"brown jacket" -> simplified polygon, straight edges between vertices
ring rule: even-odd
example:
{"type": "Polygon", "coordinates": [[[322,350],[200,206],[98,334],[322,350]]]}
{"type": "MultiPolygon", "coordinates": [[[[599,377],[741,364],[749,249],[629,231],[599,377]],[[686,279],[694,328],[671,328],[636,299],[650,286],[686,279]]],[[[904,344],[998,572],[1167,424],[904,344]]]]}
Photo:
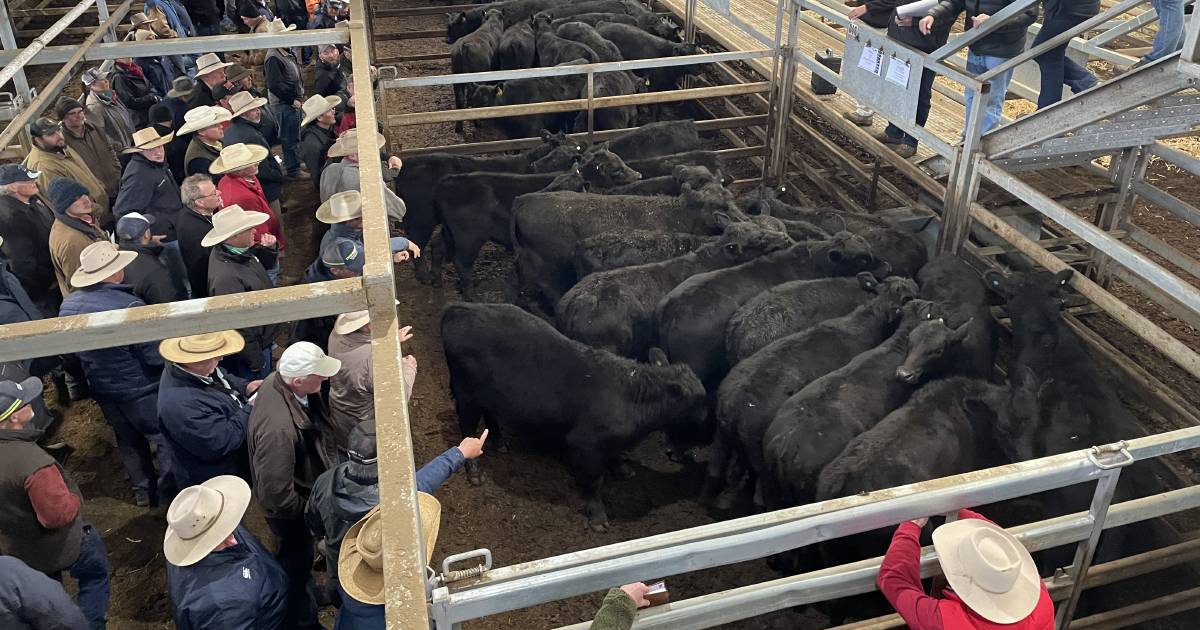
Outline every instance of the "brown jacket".
{"type": "Polygon", "coordinates": [[[113,151],[102,131],[90,122],[85,121],[81,135],[76,135],[64,125],[63,130],[66,145],[77,153],[95,176],[104,186],[109,198],[115,198],[119,187],[121,177],[120,164],[117,154],[113,151]]]}
{"type": "Polygon", "coordinates": [[[308,407],[302,405],[276,371],[266,378],[258,391],[247,429],[247,440],[254,493],[269,518],[301,518],[314,482],[320,474],[337,463],[337,454],[328,420],[328,411],[320,394],[307,396],[308,407]]]}
{"type": "Polygon", "coordinates": [[[35,146],[30,151],[24,162],[25,166],[31,170],[41,172],[37,183],[42,193],[48,195],[50,182],[57,177],[67,177],[75,180],[87,188],[95,204],[93,215],[100,226],[110,226],[114,220],[111,212],[108,192],[105,186],[93,173],[81,155],[68,146],[63,153],[44,150],[35,146]]]}
{"type": "Polygon", "coordinates": [[[74,290],[68,281],[80,265],[80,254],[91,243],[106,239],[104,233],[93,225],[91,233],[85,232],[82,227],[74,227],[75,223],[83,227],[83,222],[69,218],[65,220],[59,215],[51,227],[49,238],[50,253],[59,287],[64,298],[74,290]]]}
{"type": "Polygon", "coordinates": [[[133,124],[131,115],[125,106],[115,96],[113,101],[106,101],[93,92],[88,92],[85,101],[86,115],[88,120],[102,132],[115,153],[119,153],[132,145],[133,124]]]}

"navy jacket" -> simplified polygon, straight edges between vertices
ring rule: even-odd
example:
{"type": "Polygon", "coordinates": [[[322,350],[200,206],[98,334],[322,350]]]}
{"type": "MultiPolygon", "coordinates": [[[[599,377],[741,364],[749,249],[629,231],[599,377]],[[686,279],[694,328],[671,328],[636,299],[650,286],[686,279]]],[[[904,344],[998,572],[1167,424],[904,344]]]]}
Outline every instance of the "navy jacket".
{"type": "Polygon", "coordinates": [[[162,304],[186,299],[186,296],[181,294],[172,279],[169,270],[159,257],[164,247],[157,245],[142,245],[138,243],[125,243],[120,246],[121,250],[137,253],[137,257],[125,270],[125,282],[131,286],[134,293],[147,304],[162,304]]]}
{"type": "Polygon", "coordinates": [[[154,216],[155,222],[151,228],[152,235],[165,235],[166,242],[176,240],[176,231],[175,226],[179,213],[184,209],[181,199],[179,185],[165,163],[153,163],[140,154],[136,154],[130,159],[123,172],[120,186],[113,212],[117,219],[133,211],[154,216]]]}
{"type": "Polygon", "coordinates": [[[383,605],[375,605],[358,602],[348,595],[339,584],[338,590],[341,597],[342,605],[338,612],[335,623],[334,630],[385,630],[386,626],[383,605]]]}
{"type": "MultiPolygon", "coordinates": [[[[1035,4],[1020,13],[1000,28],[971,45],[970,50],[978,55],[1012,58],[1024,51],[1027,37],[1028,27],[1036,21],[1038,16],[1038,8],[1035,4]]],[[[992,16],[1016,0],[942,0],[938,5],[929,10],[929,14],[935,17],[935,23],[954,23],[959,13],[965,12],[967,31],[972,27],[974,17],[983,14],[992,16]]]]}
{"type": "MultiPolygon", "coordinates": [[[[86,351],[78,353],[93,394],[97,399],[112,400],[132,400],[153,392],[157,387],[163,362],[154,342],[86,351]]],[[[142,306],[146,304],[134,295],[132,287],[122,284],[101,283],[75,290],[64,299],[59,314],[65,316],[100,312],[142,306]]]]}
{"type": "Polygon", "coordinates": [[[173,456],[172,467],[180,488],[199,484],[215,476],[238,473],[238,454],[244,449],[247,423],[252,406],[246,402],[245,389],[247,382],[218,368],[207,382],[171,363],[163,371],[159,385],[158,414],[162,432],[171,446],[173,456]]]}
{"type": "Polygon", "coordinates": [[[174,609],[174,620],[177,630],[274,630],[282,628],[287,604],[287,576],[280,564],[255,536],[240,525],[233,533],[239,544],[210,554],[195,564],[185,567],[167,564],[168,593],[174,609]]]}
{"type": "Polygon", "coordinates": [[[31,568],[19,559],[9,556],[0,556],[0,628],[7,630],[75,630],[90,627],[80,610],[66,593],[60,583],[31,568]]]}
{"type": "Polygon", "coordinates": [[[11,196],[0,196],[0,235],[4,235],[0,251],[12,261],[19,261],[19,266],[10,269],[18,278],[29,295],[46,315],[56,315],[62,296],[57,283],[49,247],[49,237],[55,214],[40,197],[33,197],[28,205],[11,196]]]}

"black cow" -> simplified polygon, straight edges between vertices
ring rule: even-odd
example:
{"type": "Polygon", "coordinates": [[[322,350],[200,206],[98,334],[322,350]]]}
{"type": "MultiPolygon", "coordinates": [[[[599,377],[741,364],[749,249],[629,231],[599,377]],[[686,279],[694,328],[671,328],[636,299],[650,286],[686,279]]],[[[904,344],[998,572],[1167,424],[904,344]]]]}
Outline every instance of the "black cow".
{"type": "Polygon", "coordinates": [[[718,152],[705,150],[693,150],[684,152],[642,159],[627,159],[627,164],[642,174],[644,178],[658,177],[672,174],[677,166],[702,166],[713,172],[726,172],[723,160],[718,152]]]}
{"type": "Polygon", "coordinates": [[[703,245],[696,251],[665,261],[630,267],[589,275],[569,290],[557,304],[557,327],[567,336],[592,346],[632,358],[643,358],[655,341],[654,311],[659,301],[681,282],[692,275],[740,264],[790,245],[793,241],[782,232],[762,228],[750,222],[726,222],[723,235],[714,242],[703,245]]]}
{"type": "MultiPolygon", "coordinates": [[[[473,32],[456,41],[451,48],[451,71],[456,74],[491,71],[496,66],[497,54],[504,29],[503,11],[496,9],[486,10],[483,24],[473,32]]],[[[467,103],[468,83],[453,84],[456,109],[464,109],[467,103]]],[[[462,132],[462,121],[456,121],[455,128],[457,132],[462,132]]]]}
{"type": "MultiPolygon", "coordinates": [[[[674,155],[698,150],[702,145],[698,129],[694,120],[684,120],[649,123],[611,140],[608,144],[608,148],[628,162],[674,155]]],[[[658,176],[643,173],[644,177],[658,176]]]]}
{"type": "Polygon", "coordinates": [[[503,32],[497,54],[498,67],[502,70],[521,69],[534,67],[536,63],[536,37],[531,22],[523,21],[512,25],[503,32]]]}
{"type": "Polygon", "coordinates": [[[537,52],[537,61],[539,66],[546,67],[565,64],[569,61],[573,64],[582,63],[597,63],[600,59],[596,52],[586,45],[579,42],[563,38],[556,34],[550,23],[551,19],[544,12],[535,16],[533,20],[533,26],[536,38],[537,52]]]}
{"type": "Polygon", "coordinates": [[[724,176],[721,172],[714,173],[702,166],[681,166],[674,167],[673,175],[641,179],[632,183],[605,189],[590,189],[590,191],[602,194],[623,195],[659,195],[676,196],[682,193],[685,185],[693,189],[699,189],[710,183],[725,184],[724,176]]]}
{"type": "MultiPolygon", "coordinates": [[[[695,433],[704,423],[704,389],[696,377],[685,366],[667,365],[661,352],[654,352],[652,364],[641,364],[565,338],[546,322],[509,304],[459,304],[448,305],[441,318],[441,335],[462,435],[475,435],[483,418],[494,432],[499,427],[517,426],[542,435],[564,437],[569,464],[581,487],[590,527],[598,532],[607,529],[607,518],[600,493],[604,472],[626,450],[652,432],[665,430],[669,437],[682,438],[695,433]]],[[[477,486],[481,480],[477,464],[468,462],[468,479],[477,486]]]]}
{"type": "Polygon", "coordinates": [[[645,12],[634,15],[615,13],[587,13],[569,16],[555,19],[551,24],[556,28],[570,21],[576,21],[585,23],[594,27],[603,22],[621,23],[637,27],[649,33],[665,39],[676,41],[681,40],[679,27],[670,20],[657,15],[653,11],[646,10],[645,12]]]}
{"type": "MultiPolygon", "coordinates": [[[[508,80],[494,85],[476,85],[468,100],[473,107],[484,107],[577,99],[586,84],[586,74],[508,80]]],[[[543,130],[556,131],[569,130],[575,117],[574,112],[505,117],[498,120],[510,137],[517,138],[535,137],[543,130]]]]}
{"type": "Polygon", "coordinates": [[[788,282],[765,291],[743,306],[731,317],[725,333],[726,347],[731,364],[735,365],[775,340],[806,329],[823,321],[844,315],[871,299],[877,293],[894,291],[909,298],[917,296],[920,290],[912,280],[895,276],[884,279],[882,283],[869,273],[864,273],[855,278],[828,278],[788,282]]]}
{"type": "Polygon", "coordinates": [[[455,12],[447,13],[447,33],[446,42],[451,45],[461,38],[473,32],[483,24],[485,11],[492,9],[498,9],[504,11],[504,27],[506,28],[521,22],[527,22],[533,14],[546,8],[560,4],[563,0],[508,0],[503,2],[496,2],[464,12],[455,12]]]}
{"type": "MultiPolygon", "coordinates": [[[[551,25],[552,29],[559,37],[586,45],[590,49],[595,52],[600,61],[605,62],[623,61],[620,51],[614,44],[603,37],[590,25],[582,22],[572,21],[557,26],[551,25]]],[[[611,73],[600,73],[602,75],[611,73]]]]}
{"type": "Polygon", "coordinates": [[[609,270],[667,260],[693,251],[705,243],[713,241],[713,237],[681,232],[661,232],[646,230],[604,232],[584,239],[580,242],[576,252],[575,265],[577,277],[584,278],[590,274],[609,270]]]}
{"type": "MultiPolygon", "coordinates": [[[[693,44],[678,42],[651,34],[639,27],[621,23],[605,22],[595,26],[599,34],[616,45],[625,60],[693,55],[698,53],[698,48],[693,44]]],[[[640,73],[649,79],[651,91],[659,91],[675,89],[683,75],[699,73],[697,66],[673,66],[671,67],[649,69],[640,73]]]]}
{"type": "Polygon", "coordinates": [[[938,302],[945,314],[944,323],[923,328],[921,336],[914,338],[907,361],[897,370],[897,377],[918,384],[927,372],[941,370],[947,366],[954,366],[957,374],[986,380],[992,378],[996,337],[985,284],[977,273],[959,257],[953,254],[941,254],[925,266],[917,275],[923,298],[938,302]]]}
{"type": "Polygon", "coordinates": [[[679,285],[660,303],[656,313],[660,341],[671,360],[688,364],[708,387],[715,388],[729,368],[725,350],[724,332],[729,319],[739,307],[764,290],[791,280],[854,274],[870,268],[875,263],[868,245],[861,237],[843,232],[826,241],[808,241],[735,267],[695,275],[679,285]]]}
{"type": "Polygon", "coordinates": [[[545,8],[537,13],[533,18],[545,17],[551,20],[582,14],[593,13],[603,13],[630,14],[630,8],[620,0],[586,0],[581,2],[560,2],[555,6],[545,8]]]}

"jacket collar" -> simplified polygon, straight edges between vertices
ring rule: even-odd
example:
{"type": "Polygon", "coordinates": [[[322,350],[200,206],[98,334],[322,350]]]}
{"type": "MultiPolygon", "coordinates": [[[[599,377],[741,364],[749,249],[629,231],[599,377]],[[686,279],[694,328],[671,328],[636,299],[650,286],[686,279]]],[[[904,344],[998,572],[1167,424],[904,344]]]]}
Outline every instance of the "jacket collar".
{"type": "Polygon", "coordinates": [[[85,139],[89,134],[97,131],[97,128],[86,119],[83,126],[82,133],[77,135],[64,125],[62,128],[64,134],[77,139],[85,139]]]}
{"type": "Polygon", "coordinates": [[[278,371],[268,376],[262,387],[271,387],[286,405],[295,427],[300,430],[308,430],[314,428],[312,421],[305,407],[301,405],[295,393],[286,385],[278,371]]]}
{"type": "Polygon", "coordinates": [[[19,430],[0,429],[0,442],[34,442],[42,436],[43,430],[30,427],[19,430]]]}
{"type": "Polygon", "coordinates": [[[154,257],[159,256],[164,248],[162,245],[144,245],[140,243],[122,243],[120,249],[148,255],[154,257]]]}
{"type": "Polygon", "coordinates": [[[244,254],[239,254],[230,250],[222,244],[218,244],[213,246],[219,257],[236,264],[247,264],[253,260],[258,260],[253,254],[251,250],[244,254]]]}
{"type": "Polygon", "coordinates": [[[77,218],[69,216],[65,213],[60,213],[55,210],[55,220],[70,228],[83,233],[93,238],[100,239],[104,239],[106,234],[97,226],[93,224],[89,224],[77,218]]]}

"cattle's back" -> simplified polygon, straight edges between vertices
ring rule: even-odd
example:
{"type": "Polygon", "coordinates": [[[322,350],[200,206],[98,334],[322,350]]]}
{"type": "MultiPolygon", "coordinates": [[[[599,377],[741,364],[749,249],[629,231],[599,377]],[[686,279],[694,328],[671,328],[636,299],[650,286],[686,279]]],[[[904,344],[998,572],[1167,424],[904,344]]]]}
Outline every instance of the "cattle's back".
{"type": "Polygon", "coordinates": [[[772,341],[793,332],[798,332],[826,320],[845,315],[870,298],[870,294],[861,289],[858,279],[840,277],[789,281],[761,292],[738,309],[727,324],[726,341],[730,356],[735,361],[743,360],[772,341]]]}

